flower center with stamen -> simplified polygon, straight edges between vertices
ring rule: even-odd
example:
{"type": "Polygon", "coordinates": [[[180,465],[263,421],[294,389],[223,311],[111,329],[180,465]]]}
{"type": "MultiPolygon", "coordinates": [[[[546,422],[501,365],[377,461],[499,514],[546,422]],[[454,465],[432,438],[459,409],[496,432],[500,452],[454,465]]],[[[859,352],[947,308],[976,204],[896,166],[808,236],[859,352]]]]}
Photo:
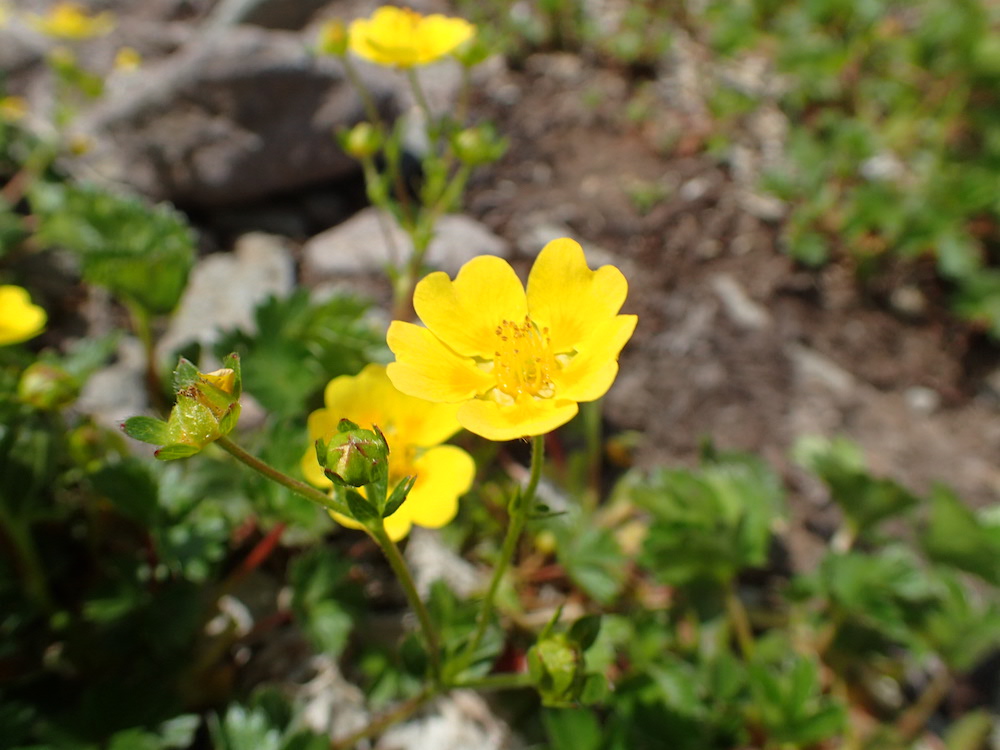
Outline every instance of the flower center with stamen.
{"type": "Polygon", "coordinates": [[[504,320],[496,329],[497,342],[494,359],[494,373],[498,390],[516,400],[526,397],[551,398],[555,393],[551,377],[558,365],[551,350],[548,328],[538,328],[526,315],[522,324],[504,320]]]}

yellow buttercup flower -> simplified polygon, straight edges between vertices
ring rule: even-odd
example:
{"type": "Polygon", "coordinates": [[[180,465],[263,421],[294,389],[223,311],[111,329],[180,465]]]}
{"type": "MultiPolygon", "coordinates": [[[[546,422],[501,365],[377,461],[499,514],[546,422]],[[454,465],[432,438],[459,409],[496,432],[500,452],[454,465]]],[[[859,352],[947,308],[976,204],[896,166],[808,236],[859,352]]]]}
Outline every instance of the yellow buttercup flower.
{"type": "MultiPolygon", "coordinates": [[[[463,450],[455,446],[441,444],[461,428],[454,415],[458,407],[445,404],[436,404],[402,394],[393,387],[386,375],[386,366],[371,364],[355,376],[342,376],[329,381],[324,393],[325,408],[313,412],[307,420],[310,440],[327,439],[335,432],[339,421],[345,417],[366,429],[375,424],[384,432],[389,448],[389,492],[403,478],[416,475],[416,481],[406,500],[399,509],[385,520],[386,529],[391,539],[398,540],[408,533],[412,524],[437,529],[452,520],[457,512],[459,497],[470,488],[475,472],[474,460],[463,450]]],[[[310,446],[302,460],[301,466],[307,481],[319,487],[331,487],[316,458],[314,447],[310,446]]],[[[331,514],[339,522],[352,528],[361,528],[360,524],[338,514],[331,514]]]]}
{"type": "Polygon", "coordinates": [[[36,30],[48,36],[62,39],[79,40],[108,34],[115,26],[114,14],[106,11],[93,16],[89,15],[82,6],[74,2],[61,2],[52,7],[46,15],[26,15],[26,22],[36,30]]]}
{"type": "Polygon", "coordinates": [[[444,16],[439,14],[424,16],[410,9],[391,6],[384,6],[377,9],[369,19],[357,19],[350,24],[348,32],[348,46],[355,54],[374,63],[401,68],[408,68],[433,62],[449,54],[475,34],[475,27],[464,19],[444,16]]]}
{"type": "Polygon", "coordinates": [[[4,345],[22,342],[32,338],[39,334],[44,327],[48,317],[44,309],[32,303],[28,292],[21,287],[12,285],[1,285],[0,290],[0,345],[4,345]]]}
{"type": "Polygon", "coordinates": [[[618,372],[617,356],[634,331],[637,316],[618,314],[627,294],[627,280],[613,265],[590,270],[579,243],[565,237],[548,243],[536,258],[525,290],[508,262],[493,256],[478,256],[464,265],[453,282],[444,272],[432,273],[419,282],[414,293],[414,308],[426,327],[394,320],[386,337],[397,361],[388,365],[388,377],[401,392],[436,402],[458,404],[457,420],[463,427],[490,440],[505,440],[544,434],[569,421],[578,412],[578,403],[599,399],[610,387],[618,372]]]}

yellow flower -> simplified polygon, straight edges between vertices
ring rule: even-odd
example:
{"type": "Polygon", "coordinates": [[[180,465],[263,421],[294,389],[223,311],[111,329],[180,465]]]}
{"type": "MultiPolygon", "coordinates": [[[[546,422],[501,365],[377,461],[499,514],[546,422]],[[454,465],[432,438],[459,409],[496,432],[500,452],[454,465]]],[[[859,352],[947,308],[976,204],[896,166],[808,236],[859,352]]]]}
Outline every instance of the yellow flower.
{"type": "Polygon", "coordinates": [[[0,121],[11,123],[17,122],[25,117],[28,111],[28,106],[27,102],[23,97],[17,96],[0,97],[0,121]]]}
{"type": "Polygon", "coordinates": [[[480,255],[462,266],[454,282],[443,272],[432,273],[417,284],[413,306],[427,328],[395,320],[388,330],[387,341],[397,360],[388,365],[388,377],[401,392],[436,402],[458,404],[457,420],[463,427],[490,440],[505,440],[544,434],[569,421],[578,411],[577,403],[599,399],[610,387],[618,372],[617,356],[634,331],[637,316],[618,314],[627,294],[627,280],[613,265],[590,271],[579,243],[564,237],[548,243],[539,254],[529,275],[526,292],[509,263],[497,257],[480,255]]]}
{"type": "Polygon", "coordinates": [[[115,56],[113,64],[114,69],[125,72],[130,72],[138,69],[142,63],[142,58],[139,52],[132,47],[126,46],[119,49],[115,56]]]}
{"type": "Polygon", "coordinates": [[[408,68],[433,62],[452,52],[464,42],[472,38],[476,27],[463,19],[448,17],[438,14],[424,16],[410,9],[391,6],[384,6],[377,9],[369,19],[358,19],[349,24],[349,49],[361,57],[375,63],[402,68],[408,68]]]}
{"type": "Polygon", "coordinates": [[[62,39],[79,40],[107,34],[115,27],[114,15],[109,12],[103,12],[93,16],[88,15],[82,6],[74,2],[61,2],[51,8],[48,14],[43,16],[35,15],[26,16],[26,22],[36,30],[48,36],[62,39]]]}
{"type": "Polygon", "coordinates": [[[31,303],[30,297],[27,291],[19,286],[9,285],[1,285],[0,290],[0,345],[4,345],[22,342],[32,338],[40,333],[44,327],[47,319],[44,309],[31,303]]]}
{"type": "MultiPolygon", "coordinates": [[[[357,376],[342,376],[329,381],[324,394],[325,408],[313,412],[307,420],[310,440],[327,439],[335,432],[340,419],[346,418],[367,429],[376,424],[384,433],[389,446],[389,492],[404,477],[416,475],[416,481],[407,499],[397,511],[384,520],[391,539],[398,540],[407,534],[412,524],[437,529],[452,520],[457,512],[459,497],[470,488],[475,472],[474,462],[466,452],[455,446],[441,444],[461,428],[455,417],[456,406],[431,403],[402,394],[393,387],[386,375],[384,365],[367,365],[357,376]]],[[[301,466],[307,481],[319,487],[332,487],[316,460],[315,449],[311,445],[302,459],[301,466]]],[[[352,528],[361,528],[359,524],[338,514],[331,514],[339,522],[352,528]]]]}

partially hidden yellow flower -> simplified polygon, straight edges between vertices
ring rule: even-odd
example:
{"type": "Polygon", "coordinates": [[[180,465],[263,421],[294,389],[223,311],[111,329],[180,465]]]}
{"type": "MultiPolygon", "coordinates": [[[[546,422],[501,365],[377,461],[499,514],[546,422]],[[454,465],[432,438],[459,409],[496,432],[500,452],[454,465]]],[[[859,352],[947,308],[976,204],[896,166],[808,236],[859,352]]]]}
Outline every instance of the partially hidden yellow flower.
{"type": "Polygon", "coordinates": [[[377,8],[370,19],[357,19],[350,24],[348,32],[349,49],[361,57],[377,64],[405,68],[431,63],[449,54],[475,34],[475,26],[463,19],[436,14],[425,16],[410,9],[391,6],[377,8]]]}
{"type": "MultiPolygon", "coordinates": [[[[436,404],[402,394],[391,385],[383,365],[370,364],[355,376],[342,376],[329,381],[324,393],[324,408],[315,411],[307,418],[310,440],[327,439],[335,432],[339,421],[346,418],[367,429],[376,424],[385,435],[389,448],[389,492],[405,477],[416,475],[416,481],[406,500],[397,511],[384,520],[391,539],[398,540],[405,536],[413,525],[438,529],[450,522],[457,513],[459,497],[470,488],[475,472],[474,460],[457,446],[440,445],[460,429],[455,413],[458,407],[445,404],[436,404]]],[[[300,464],[307,481],[319,487],[331,487],[316,458],[314,447],[310,446],[300,464]]],[[[350,528],[361,528],[360,524],[341,515],[330,513],[337,521],[350,528]]]]}
{"type": "Polygon", "coordinates": [[[638,317],[618,314],[627,294],[627,281],[620,271],[610,264],[593,271],[588,266],[581,246],[570,238],[561,238],[548,243],[539,254],[529,274],[526,291],[508,262],[493,256],[477,256],[462,267],[453,282],[443,271],[430,274],[417,284],[413,306],[426,327],[394,320],[386,337],[397,361],[388,365],[388,377],[401,392],[432,401],[459,405],[457,419],[463,427],[488,439],[499,441],[544,434],[569,421],[578,412],[578,402],[592,401],[607,393],[617,374],[619,353],[634,331],[638,317]]]}
{"type": "Polygon", "coordinates": [[[13,285],[1,285],[0,290],[0,346],[22,342],[32,338],[39,334],[43,329],[47,320],[47,316],[44,309],[32,303],[28,292],[21,287],[13,285]]]}
{"type": "Polygon", "coordinates": [[[26,115],[28,111],[28,106],[27,102],[23,97],[10,95],[10,96],[0,97],[0,121],[11,123],[17,122],[23,119],[26,115]]]}
{"type": "Polygon", "coordinates": [[[126,46],[119,49],[116,53],[113,64],[114,69],[123,72],[129,72],[137,70],[142,65],[142,57],[140,53],[132,47],[126,46]]]}
{"type": "Polygon", "coordinates": [[[73,2],[61,2],[52,7],[46,15],[26,15],[25,20],[32,27],[41,33],[51,37],[70,40],[80,40],[107,34],[115,27],[115,15],[107,11],[91,16],[80,4],[73,2]]]}

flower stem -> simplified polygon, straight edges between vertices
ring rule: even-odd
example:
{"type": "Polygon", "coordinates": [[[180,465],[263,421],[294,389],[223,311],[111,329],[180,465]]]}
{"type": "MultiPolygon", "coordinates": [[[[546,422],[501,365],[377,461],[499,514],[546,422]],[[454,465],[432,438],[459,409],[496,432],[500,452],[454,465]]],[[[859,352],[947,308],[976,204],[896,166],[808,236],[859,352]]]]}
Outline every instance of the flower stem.
{"type": "Polygon", "coordinates": [[[381,132],[384,130],[384,124],[379,114],[377,106],[369,90],[364,84],[349,57],[343,55],[342,61],[346,75],[353,88],[357,91],[370,122],[381,132]]]}
{"type": "Polygon", "coordinates": [[[428,686],[420,693],[379,716],[363,728],[343,738],[335,740],[330,745],[331,750],[351,750],[362,740],[376,736],[393,725],[407,718],[417,711],[421,706],[437,694],[437,690],[428,686]]]}
{"type": "Polygon", "coordinates": [[[441,666],[440,643],[437,631],[424,604],[419,595],[409,569],[396,545],[385,530],[384,522],[380,521],[377,525],[364,527],[382,550],[404,592],[411,607],[418,618],[428,651],[434,685],[439,687],[441,680],[441,666]]]}
{"type": "Polygon", "coordinates": [[[512,559],[525,524],[534,507],[535,495],[541,474],[541,469],[544,462],[544,436],[534,436],[532,440],[532,455],[529,481],[523,492],[519,492],[511,503],[510,520],[498,560],[480,610],[475,633],[459,663],[460,667],[459,672],[471,663],[488,627],[493,610],[495,597],[504,574],[512,559]]]}
{"type": "Polygon", "coordinates": [[[911,742],[916,739],[938,707],[947,695],[952,685],[952,674],[945,664],[940,664],[937,670],[916,700],[896,721],[896,729],[906,743],[911,742]]]}
{"type": "Polygon", "coordinates": [[[327,509],[341,514],[350,516],[350,511],[341,503],[334,498],[319,490],[305,483],[291,477],[278,470],[246,451],[227,437],[223,436],[215,441],[222,449],[250,468],[277,483],[289,489],[304,498],[327,509]]]}
{"type": "Polygon", "coordinates": [[[11,546],[15,569],[19,569],[24,581],[25,591],[38,607],[46,613],[52,612],[55,608],[49,589],[43,565],[34,542],[29,523],[20,518],[16,518],[0,507],[0,533],[5,534],[11,546]]]}
{"type": "Polygon", "coordinates": [[[730,582],[726,587],[725,596],[725,603],[728,619],[731,627],[734,632],[740,651],[744,658],[749,660],[753,656],[755,644],[752,629],[746,609],[736,593],[734,584],[730,582]]]}

